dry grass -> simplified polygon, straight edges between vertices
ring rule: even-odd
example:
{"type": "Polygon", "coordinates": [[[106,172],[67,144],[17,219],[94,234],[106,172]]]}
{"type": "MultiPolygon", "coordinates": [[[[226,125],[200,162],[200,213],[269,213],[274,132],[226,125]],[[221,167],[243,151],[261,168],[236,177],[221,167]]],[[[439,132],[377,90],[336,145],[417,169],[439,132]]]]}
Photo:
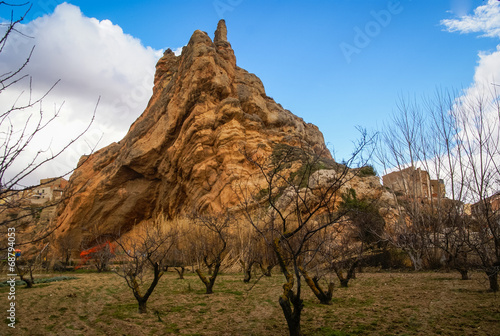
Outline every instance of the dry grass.
{"type": "MultiPolygon", "coordinates": [[[[264,278],[249,292],[250,285],[243,283],[240,274],[223,274],[217,280],[214,294],[205,296],[203,285],[194,274],[187,274],[185,280],[179,280],[173,272],[165,275],[148,303],[149,313],[144,315],[138,314],[136,301],[122,279],[114,274],[83,273],[76,275],[78,279],[38,285],[31,289],[17,288],[18,320],[14,331],[7,327],[5,321],[0,330],[0,334],[25,335],[249,335],[287,335],[285,323],[277,301],[280,290],[282,278],[277,275],[270,278],[264,278]]],[[[302,321],[304,333],[310,335],[500,335],[500,298],[496,295],[485,291],[487,284],[483,274],[474,274],[472,281],[461,281],[456,273],[363,273],[346,289],[336,288],[332,306],[319,305],[307,287],[304,291],[305,305],[302,321]]],[[[0,288],[0,295],[6,297],[7,288],[0,288]]],[[[3,309],[7,301],[2,299],[3,309]]]]}

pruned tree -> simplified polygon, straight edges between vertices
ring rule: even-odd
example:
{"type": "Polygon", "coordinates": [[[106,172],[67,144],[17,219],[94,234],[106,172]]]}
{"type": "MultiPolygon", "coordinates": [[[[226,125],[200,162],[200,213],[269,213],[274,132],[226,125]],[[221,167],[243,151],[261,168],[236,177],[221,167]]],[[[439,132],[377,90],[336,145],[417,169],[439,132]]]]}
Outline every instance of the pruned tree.
{"type": "Polygon", "coordinates": [[[320,282],[320,277],[316,275],[311,277],[307,271],[303,267],[299,267],[300,270],[306,282],[309,287],[313,292],[313,294],[317,297],[321,304],[330,305],[333,297],[333,293],[335,285],[333,281],[330,280],[327,285],[326,290],[323,288],[320,282]]]}
{"type": "Polygon", "coordinates": [[[336,231],[343,225],[339,225],[330,230],[324,230],[315,235],[308,243],[306,247],[302,264],[299,269],[306,283],[321,304],[330,305],[333,297],[333,293],[335,286],[332,273],[331,264],[333,259],[331,257],[328,253],[328,247],[332,247],[332,242],[338,235],[336,231]]]}
{"type": "Polygon", "coordinates": [[[174,239],[174,241],[167,259],[164,269],[171,267],[176,271],[180,279],[184,279],[185,269],[195,261],[193,248],[190,248],[190,241],[192,237],[189,233],[190,229],[189,227],[191,223],[187,218],[178,218],[170,221],[170,229],[174,239]]]}
{"type": "Polygon", "coordinates": [[[264,239],[250,226],[246,225],[246,223],[238,223],[237,227],[232,229],[235,233],[232,237],[234,241],[233,246],[233,250],[238,256],[238,260],[242,268],[244,276],[243,282],[247,283],[250,282],[252,278],[252,272],[258,267],[260,270],[262,276],[270,277],[272,269],[278,264],[272,248],[266,244],[264,239]]]}
{"type": "Polygon", "coordinates": [[[464,155],[463,162],[465,172],[465,177],[462,182],[467,191],[466,197],[476,203],[472,204],[472,219],[468,228],[471,233],[467,242],[469,246],[478,256],[481,261],[481,265],[489,280],[489,287],[492,292],[500,291],[498,280],[500,269],[500,207],[499,203],[500,195],[500,137],[500,102],[499,93],[494,89],[486,93],[473,96],[462,97],[453,112],[462,132],[457,134],[459,137],[459,145],[464,155]]]}
{"type": "MultiPolygon", "coordinates": [[[[256,261],[261,271],[262,275],[268,277],[272,277],[272,270],[278,265],[278,261],[276,255],[273,250],[271,246],[267,245],[266,240],[261,240],[259,243],[259,252],[256,257],[256,261]]],[[[272,241],[271,239],[267,241],[272,241]]]]}
{"type": "Polygon", "coordinates": [[[214,285],[220,270],[223,261],[228,252],[229,232],[230,225],[235,219],[227,210],[219,214],[196,213],[192,216],[193,220],[197,227],[195,239],[198,243],[198,249],[197,253],[202,259],[209,270],[209,277],[206,276],[199,267],[196,270],[197,275],[206,287],[206,294],[212,294],[214,285]]]}
{"type": "Polygon", "coordinates": [[[57,252],[60,259],[61,264],[64,268],[66,271],[72,264],[71,260],[72,256],[75,251],[75,246],[78,246],[77,242],[77,237],[74,235],[68,235],[70,234],[58,237],[55,241],[55,246],[57,246],[57,252]]]}
{"type": "Polygon", "coordinates": [[[147,222],[121,237],[116,241],[121,250],[118,258],[121,264],[115,272],[124,279],[138,303],[138,309],[139,313],[147,313],[147,302],[164,273],[163,269],[166,265],[171,249],[175,242],[176,237],[175,232],[171,230],[168,222],[162,214],[147,222]]]}
{"type": "MultiPolygon", "coordinates": [[[[429,222],[423,209],[424,205],[427,200],[427,190],[423,186],[423,181],[428,176],[417,166],[421,161],[425,138],[425,129],[424,114],[416,103],[402,99],[398,102],[398,111],[393,114],[391,123],[386,125],[381,134],[379,144],[378,159],[385,171],[393,171],[392,175],[397,174],[394,182],[388,184],[394,190],[394,198],[398,205],[399,215],[399,220],[386,230],[383,238],[388,241],[395,247],[400,249],[407,253],[415,270],[421,270],[424,266],[424,259],[429,248],[428,231],[427,227],[429,222]]],[[[386,178],[389,174],[384,177],[384,185],[388,185],[386,178]]]]}
{"type": "MultiPolygon", "coordinates": [[[[273,153],[270,157],[261,157],[254,153],[245,152],[246,158],[259,172],[265,183],[253,192],[254,197],[244,196],[250,193],[242,189],[239,194],[241,205],[245,210],[246,220],[272,247],[285,280],[282,293],[278,300],[287,323],[290,336],[301,335],[301,316],[304,306],[302,296],[302,275],[306,270],[304,260],[305,254],[310,254],[315,247],[310,244],[319,233],[330,230],[339,225],[341,219],[344,214],[337,211],[336,205],[340,199],[340,191],[356,174],[346,165],[336,164],[327,153],[318,151],[299,140],[300,147],[282,144],[275,145],[273,153]],[[257,204],[264,205],[259,212],[257,204]],[[270,235],[267,230],[273,230],[270,235]]],[[[348,164],[353,164],[355,159],[359,159],[361,153],[372,139],[364,134],[348,164]]],[[[364,162],[359,166],[364,166],[364,162]]]]}
{"type": "Polygon", "coordinates": [[[471,217],[465,213],[463,207],[463,203],[450,200],[443,200],[439,208],[440,212],[440,219],[436,219],[436,223],[442,223],[441,227],[434,232],[431,236],[430,241],[432,245],[443,251],[445,267],[449,269],[453,269],[459,272],[462,280],[469,280],[469,272],[477,264],[474,260],[473,251],[468,243],[471,240],[470,235],[473,233],[469,230],[471,217]]]}
{"type": "Polygon", "coordinates": [[[111,261],[115,256],[115,250],[116,244],[113,242],[118,238],[118,234],[113,234],[105,233],[96,223],[87,230],[87,231],[81,244],[82,250],[80,253],[81,262],[84,263],[90,262],[96,269],[99,273],[108,270],[108,267],[111,261]]]}
{"type": "Polygon", "coordinates": [[[255,231],[247,226],[238,225],[235,229],[236,233],[234,239],[234,248],[238,256],[238,260],[241,266],[243,271],[244,277],[243,281],[246,283],[250,283],[252,276],[252,270],[254,265],[258,263],[260,253],[261,253],[259,244],[260,238],[255,231]]]}
{"type": "Polygon", "coordinates": [[[32,288],[35,282],[34,276],[34,272],[41,267],[43,258],[48,254],[48,248],[50,243],[43,244],[37,243],[39,244],[31,244],[26,250],[20,252],[15,265],[16,271],[21,280],[25,282],[27,288],[32,288]]]}
{"type": "Polygon", "coordinates": [[[382,243],[380,237],[385,233],[385,221],[380,214],[375,200],[364,199],[364,198],[359,199],[354,189],[351,188],[342,193],[339,207],[339,211],[346,214],[345,219],[346,223],[341,230],[336,236],[332,236],[331,243],[323,245],[322,254],[326,256],[330,262],[331,267],[337,276],[342,287],[347,287],[350,280],[355,277],[356,268],[361,268],[364,259],[372,253],[374,249],[382,247],[382,243]]]}

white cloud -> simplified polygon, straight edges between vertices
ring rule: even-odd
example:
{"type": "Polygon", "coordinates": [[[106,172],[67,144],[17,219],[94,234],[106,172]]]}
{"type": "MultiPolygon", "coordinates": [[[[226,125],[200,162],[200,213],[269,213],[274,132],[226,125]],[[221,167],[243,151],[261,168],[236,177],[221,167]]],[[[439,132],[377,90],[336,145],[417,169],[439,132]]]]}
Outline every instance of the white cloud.
{"type": "Polygon", "coordinates": [[[177,48],[174,50],[173,51],[176,56],[177,56],[181,55],[183,47],[178,47],[180,48],[177,48]]]}
{"type": "MultiPolygon", "coordinates": [[[[467,114],[463,115],[462,134],[467,133],[471,142],[479,140],[479,131],[484,132],[484,129],[477,129],[477,114],[481,108],[484,112],[483,116],[487,126],[491,132],[488,141],[492,148],[496,148],[500,136],[498,128],[499,118],[498,104],[500,79],[500,43],[494,52],[478,51],[478,59],[472,83],[457,100],[457,108],[463,107],[467,114]]],[[[477,7],[472,15],[466,15],[456,19],[442,20],[441,24],[450,32],[471,33],[479,33],[482,37],[500,38],[500,0],[489,0],[486,4],[477,7]]],[[[483,162],[484,167],[484,157],[491,159],[498,165],[500,153],[497,149],[493,154],[489,153],[485,156],[476,155],[473,159],[476,163],[483,162]]],[[[500,187],[497,180],[487,187],[490,194],[500,187]]],[[[479,149],[486,146],[475,146],[479,149]]],[[[490,160],[489,165],[494,164],[490,160]]]]}
{"type": "Polygon", "coordinates": [[[478,63],[475,70],[474,77],[474,81],[470,87],[466,91],[466,95],[476,97],[484,96],[484,91],[490,91],[495,88],[491,86],[500,85],[500,45],[498,45],[496,51],[490,53],[480,51],[478,55],[479,57],[478,63]]]}
{"type": "Polygon", "coordinates": [[[472,5],[472,0],[451,0],[451,10],[450,12],[455,14],[459,16],[463,16],[467,14],[472,8],[473,4],[472,5]]]}
{"type": "MultiPolygon", "coordinates": [[[[440,22],[449,32],[472,33],[479,33],[484,37],[500,38],[500,1],[496,0],[490,0],[485,4],[480,6],[475,9],[473,14],[461,16],[460,18],[443,20],[440,22]]],[[[492,83],[498,83],[500,80],[500,45],[498,45],[496,51],[491,52],[479,51],[477,56],[479,57],[474,76],[474,81],[466,91],[466,95],[481,96],[483,90],[491,90],[492,83]]]]}
{"type": "Polygon", "coordinates": [[[492,37],[500,37],[500,2],[497,0],[489,0],[487,4],[477,7],[472,15],[465,15],[455,19],[446,19],[441,21],[441,23],[449,32],[472,33],[483,33],[483,36],[492,37]]]}
{"type": "MultiPolygon", "coordinates": [[[[85,17],[77,6],[64,3],[57,7],[53,13],[19,26],[19,30],[32,38],[19,35],[11,35],[7,45],[0,55],[0,74],[18,68],[26,58],[31,48],[35,45],[34,54],[25,70],[33,79],[33,96],[39,96],[46,92],[58,79],[62,80],[43,102],[43,109],[49,114],[64,103],[61,114],[51,126],[50,130],[36,139],[37,148],[32,147],[20,161],[25,162],[31,158],[38,149],[51,147],[55,150],[65,144],[88,124],[99,96],[101,98],[95,121],[91,129],[85,136],[85,142],[80,142],[55,163],[48,165],[26,183],[34,184],[40,178],[54,176],[75,167],[80,156],[89,150],[87,143],[94,145],[101,136],[100,147],[121,139],[126,133],[130,126],[143,111],[152,93],[155,64],[162,55],[162,51],[143,46],[139,40],[124,33],[122,29],[110,21],[85,17]]],[[[0,106],[10,106],[21,95],[18,105],[28,100],[29,84],[27,80],[4,91],[0,97],[0,106]]],[[[28,118],[25,113],[14,116],[13,121],[18,127],[28,118]]]]}

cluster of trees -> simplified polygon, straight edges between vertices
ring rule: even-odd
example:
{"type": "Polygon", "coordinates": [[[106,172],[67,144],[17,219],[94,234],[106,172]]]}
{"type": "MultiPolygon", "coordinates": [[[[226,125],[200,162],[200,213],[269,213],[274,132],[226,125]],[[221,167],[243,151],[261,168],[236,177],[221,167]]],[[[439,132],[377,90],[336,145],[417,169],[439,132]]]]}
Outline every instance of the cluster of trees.
{"type": "MultiPolygon", "coordinates": [[[[216,280],[222,268],[226,266],[239,267],[243,272],[242,282],[251,282],[254,275],[269,276],[277,269],[284,277],[283,293],[277,298],[292,335],[301,335],[301,314],[304,307],[302,298],[303,282],[311,289],[321,304],[330,304],[333,296],[334,276],[342,286],[347,286],[361,262],[378,248],[384,223],[374,202],[358,198],[354,190],[349,188],[349,182],[367,169],[350,169],[346,166],[326,159],[324,153],[317,153],[308,146],[298,147],[279,145],[271,157],[262,158],[246,152],[247,159],[261,172],[265,185],[259,185],[257,189],[250,183],[234,192],[240,197],[237,209],[227,209],[219,213],[195,211],[189,216],[181,219],[168,220],[161,214],[123,234],[106,234],[97,227],[90,229],[81,246],[82,251],[90,251],[89,260],[99,272],[111,268],[122,277],[136,299],[141,313],[147,312],[147,302],[167,269],[175,269],[182,279],[186,268],[196,273],[206,289],[206,295],[216,291],[216,280]]],[[[75,243],[70,235],[50,243],[56,248],[63,265],[71,265],[71,250],[75,243]]],[[[360,144],[360,150],[372,139],[365,138],[360,144]]]]}
{"type": "Polygon", "coordinates": [[[429,197],[425,197],[420,193],[421,182],[418,174],[406,174],[403,193],[395,198],[400,212],[400,219],[385,235],[393,245],[402,249],[409,255],[416,270],[444,263],[447,267],[458,270],[464,279],[468,279],[468,273],[471,268],[481,269],[488,275],[490,291],[499,291],[498,276],[500,265],[500,102],[494,84],[489,91],[461,96],[446,92],[438,92],[435,98],[419,103],[402,99],[390,124],[386,125],[382,132],[377,150],[377,157],[385,169],[394,169],[401,172],[418,167],[444,183],[448,192],[445,198],[438,189],[429,197]]]}
{"type": "Polygon", "coordinates": [[[392,122],[380,133],[379,142],[373,147],[382,166],[403,171],[408,168],[421,167],[439,180],[443,180],[448,190],[447,198],[438,190],[424,196],[420,190],[421,177],[410,173],[402,194],[394,195],[394,209],[399,216],[395,222],[387,226],[378,210],[379,206],[375,200],[358,199],[355,191],[349,188],[349,182],[357,176],[364,176],[369,169],[349,169],[363,149],[369,148],[373,139],[364,135],[351,160],[345,165],[330,162],[309,147],[278,145],[271,157],[261,157],[245,151],[246,159],[255,166],[265,180],[265,184],[252,189],[242,185],[235,193],[240,196],[239,217],[229,211],[216,215],[199,214],[192,217],[189,238],[182,243],[172,243],[170,254],[180,256],[173,264],[178,266],[203,265],[212,273],[207,278],[199,267],[196,272],[207,288],[207,293],[211,293],[223,260],[236,255],[244,271],[244,281],[250,281],[253,267],[259,265],[265,275],[275,264],[284,277],[283,291],[278,299],[291,335],[301,335],[300,319],[304,306],[302,296],[303,282],[310,288],[321,303],[329,304],[333,295],[332,275],[336,275],[341,285],[346,286],[355,275],[357,268],[377,254],[383,254],[390,248],[405,251],[415,269],[443,267],[457,269],[466,280],[471,269],[481,269],[487,274],[491,291],[498,291],[498,274],[500,266],[500,225],[499,206],[494,200],[500,181],[500,105],[495,91],[490,95],[460,100],[449,94],[441,94],[423,106],[402,102],[392,122]]]}
{"type": "MultiPolygon", "coordinates": [[[[333,296],[334,284],[333,277],[337,277],[341,285],[346,287],[355,274],[356,267],[380,248],[380,240],[385,224],[374,202],[358,198],[354,190],[349,187],[349,182],[366,169],[350,169],[345,165],[335,163],[322,153],[318,153],[307,146],[302,147],[279,145],[270,157],[259,157],[252,153],[244,152],[247,158],[261,173],[266,185],[241,184],[234,194],[239,196],[239,206],[216,213],[196,211],[184,219],[168,220],[161,214],[115,240],[119,248],[113,259],[115,272],[123,278],[137,300],[141,314],[147,311],[147,302],[167,268],[174,268],[182,279],[185,269],[191,268],[198,276],[209,295],[215,291],[217,277],[224,266],[240,265],[243,275],[242,281],[250,282],[253,275],[270,276],[273,269],[277,268],[284,277],[283,292],[277,299],[281,307],[291,335],[301,335],[301,315],[303,308],[303,283],[308,286],[322,304],[330,304],[333,296]]],[[[355,156],[373,139],[364,137],[355,156]]]]}

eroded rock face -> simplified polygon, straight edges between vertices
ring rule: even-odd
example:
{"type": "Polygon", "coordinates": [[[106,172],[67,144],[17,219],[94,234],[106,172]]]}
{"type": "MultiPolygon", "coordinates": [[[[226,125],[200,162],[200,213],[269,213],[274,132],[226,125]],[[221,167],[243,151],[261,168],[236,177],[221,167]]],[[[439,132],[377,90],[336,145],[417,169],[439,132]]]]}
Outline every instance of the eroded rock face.
{"type": "Polygon", "coordinates": [[[205,32],[195,31],[179,57],[168,49],[157,64],[152,98],[143,114],[134,122],[126,136],[120,142],[112,144],[91,155],[71,176],[69,192],[79,192],[59,208],[58,222],[63,232],[78,231],[84,232],[97,224],[102,232],[122,232],[162,211],[171,217],[188,213],[195,209],[218,209],[235,204],[234,185],[239,181],[252,177],[258,178],[258,174],[242,153],[243,149],[263,155],[270,155],[278,142],[294,145],[303,140],[317,151],[327,153],[322,134],[316,126],[306,123],[266,95],[263,84],[257,76],[237,67],[234,53],[228,40],[226,26],[223,20],[219,22],[213,42],[205,32]]]}

